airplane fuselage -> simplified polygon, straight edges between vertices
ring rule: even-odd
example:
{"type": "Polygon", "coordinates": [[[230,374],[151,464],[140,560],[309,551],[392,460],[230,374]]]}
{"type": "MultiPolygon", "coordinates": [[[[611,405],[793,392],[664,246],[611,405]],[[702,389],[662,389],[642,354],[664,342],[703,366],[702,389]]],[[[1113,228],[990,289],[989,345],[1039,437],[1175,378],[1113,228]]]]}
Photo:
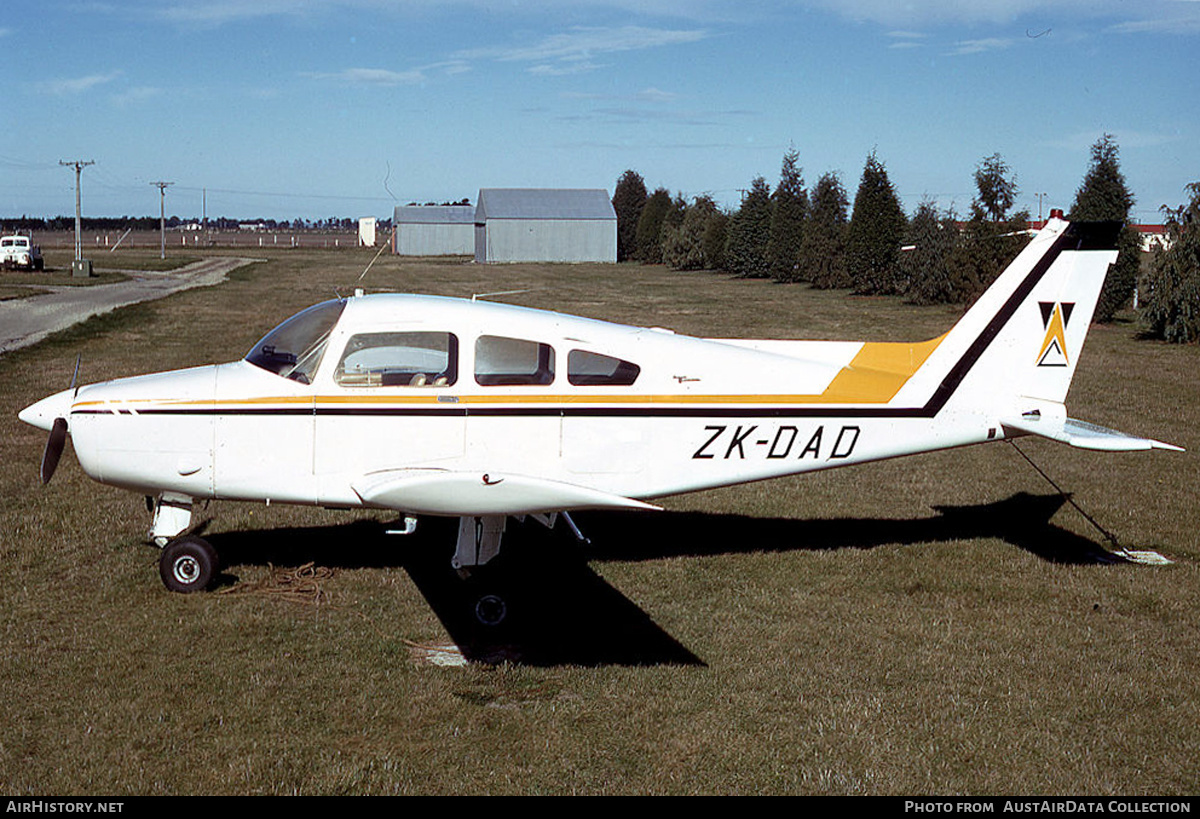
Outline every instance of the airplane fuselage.
{"type": "MultiPolygon", "coordinates": [[[[903,374],[882,385],[847,384],[846,373],[866,344],[834,342],[763,343],[701,339],[494,304],[412,296],[376,296],[348,300],[307,384],[244,361],[100,383],[80,389],[71,404],[69,426],[80,464],[95,480],[148,494],[166,491],[194,497],[345,506],[374,505],[354,488],[367,476],[400,470],[536,477],[630,498],[650,498],[988,440],[988,419],[964,416],[962,424],[932,423],[932,415],[888,409],[903,374]],[[421,357],[413,342],[441,344],[435,372],[420,370],[422,362],[384,361],[387,355],[421,357]],[[355,370],[363,335],[384,342],[355,370]],[[402,375],[388,379],[389,366],[402,375]]],[[[455,514],[465,511],[449,497],[439,507],[416,501],[409,511],[455,514]]],[[[923,345],[876,345],[910,352],[923,345]]]]}

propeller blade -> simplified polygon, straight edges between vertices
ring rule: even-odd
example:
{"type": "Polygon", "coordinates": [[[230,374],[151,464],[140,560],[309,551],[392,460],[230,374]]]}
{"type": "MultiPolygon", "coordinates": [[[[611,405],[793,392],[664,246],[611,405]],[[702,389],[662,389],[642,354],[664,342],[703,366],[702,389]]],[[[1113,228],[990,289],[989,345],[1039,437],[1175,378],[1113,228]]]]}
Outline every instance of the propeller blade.
{"type": "Polygon", "coordinates": [[[61,417],[57,417],[54,421],[44,452],[40,470],[41,480],[44,486],[49,482],[57,467],[64,448],[68,429],[67,421],[61,417]]]}

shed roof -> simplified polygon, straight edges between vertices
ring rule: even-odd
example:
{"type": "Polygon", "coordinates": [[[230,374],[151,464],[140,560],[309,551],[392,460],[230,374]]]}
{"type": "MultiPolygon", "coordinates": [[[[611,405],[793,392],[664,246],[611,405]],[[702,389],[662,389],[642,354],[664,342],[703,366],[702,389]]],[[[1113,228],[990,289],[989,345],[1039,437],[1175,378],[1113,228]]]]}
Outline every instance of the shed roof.
{"type": "Polygon", "coordinates": [[[394,214],[394,224],[473,224],[475,220],[475,207],[468,205],[455,205],[453,206],[396,206],[394,214]]]}
{"type": "Polygon", "coordinates": [[[584,220],[615,220],[616,216],[607,191],[602,189],[486,188],[480,190],[475,216],[476,223],[484,223],[488,218],[513,219],[584,220]]]}

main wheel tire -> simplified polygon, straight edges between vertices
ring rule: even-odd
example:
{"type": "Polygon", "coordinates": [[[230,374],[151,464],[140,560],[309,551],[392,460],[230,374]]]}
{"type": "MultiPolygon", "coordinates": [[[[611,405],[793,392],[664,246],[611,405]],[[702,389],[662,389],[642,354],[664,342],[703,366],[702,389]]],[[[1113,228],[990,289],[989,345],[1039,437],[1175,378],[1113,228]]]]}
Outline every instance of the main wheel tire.
{"type": "Polygon", "coordinates": [[[219,567],[217,553],[211,544],[201,538],[194,536],[186,536],[170,542],[163,550],[159,564],[161,579],[168,590],[178,593],[190,593],[205,590],[216,576],[219,567]]]}
{"type": "Polygon", "coordinates": [[[476,601],[473,612],[477,623],[488,628],[495,628],[503,624],[508,616],[508,605],[502,597],[493,593],[481,595],[476,601]]]}

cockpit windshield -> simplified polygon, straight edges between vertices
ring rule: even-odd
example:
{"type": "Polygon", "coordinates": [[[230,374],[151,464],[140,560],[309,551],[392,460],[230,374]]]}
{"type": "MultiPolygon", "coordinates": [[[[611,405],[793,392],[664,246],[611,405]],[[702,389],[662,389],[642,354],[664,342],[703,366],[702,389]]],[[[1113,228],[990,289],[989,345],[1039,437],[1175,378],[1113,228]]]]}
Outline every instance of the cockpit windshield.
{"type": "Polygon", "coordinates": [[[342,300],[331,300],[311,307],[295,315],[276,327],[255,345],[245,359],[250,363],[276,374],[306,384],[311,383],[325,350],[330,333],[340,317],[346,302],[342,300]]]}

